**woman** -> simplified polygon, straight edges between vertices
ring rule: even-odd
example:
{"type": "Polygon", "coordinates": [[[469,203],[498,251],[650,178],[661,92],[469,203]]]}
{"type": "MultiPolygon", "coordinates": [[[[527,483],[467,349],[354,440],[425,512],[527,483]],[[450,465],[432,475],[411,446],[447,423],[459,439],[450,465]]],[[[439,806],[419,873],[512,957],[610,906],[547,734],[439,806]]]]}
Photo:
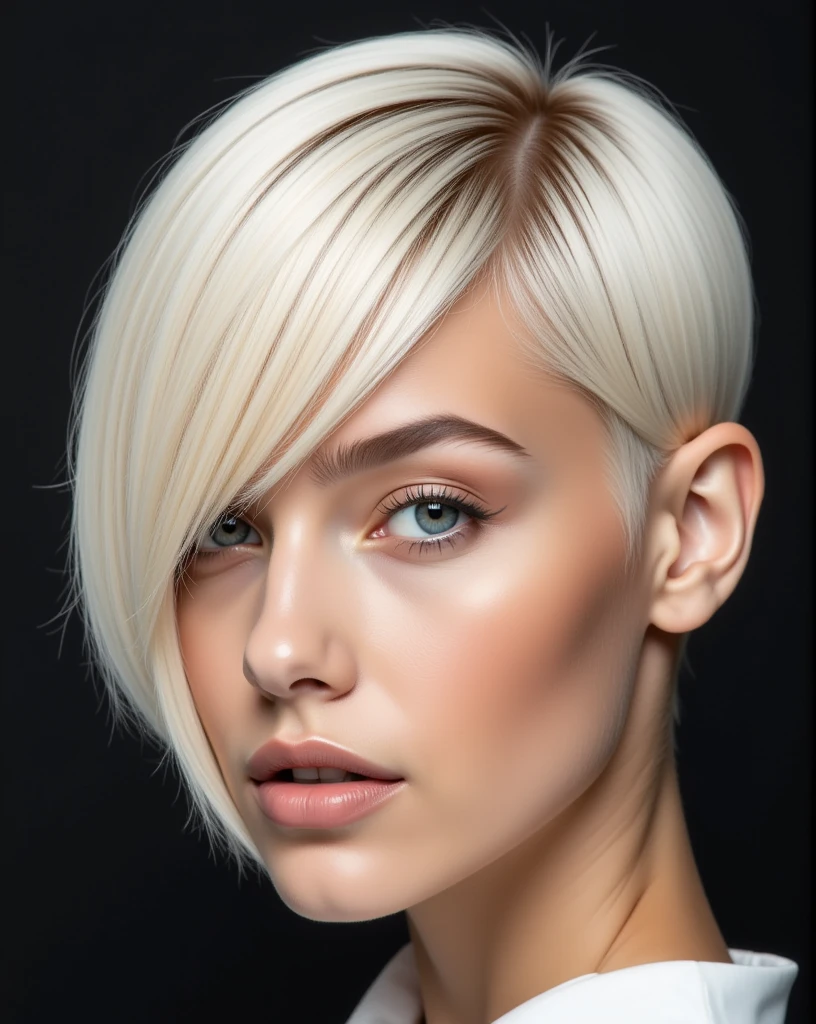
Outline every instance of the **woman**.
{"type": "Polygon", "coordinates": [[[207,126],[165,177],[126,235],[98,320],[77,416],[74,541],[77,589],[114,704],[170,748],[213,840],[264,869],[289,908],[316,921],[360,921],[406,910],[412,942],[384,969],[351,1017],[352,1024],[566,1021],[781,1021],[797,966],[785,958],[727,948],[702,888],[685,827],[673,755],[674,688],[686,638],[726,601],[745,568],[763,492],[762,460],[754,436],[737,422],[752,364],[752,289],[743,236],[725,191],[696,143],[643,87],[574,61],[557,73],[527,52],[479,33],[442,30],[369,40],[315,55],[252,89],[207,126]]]}

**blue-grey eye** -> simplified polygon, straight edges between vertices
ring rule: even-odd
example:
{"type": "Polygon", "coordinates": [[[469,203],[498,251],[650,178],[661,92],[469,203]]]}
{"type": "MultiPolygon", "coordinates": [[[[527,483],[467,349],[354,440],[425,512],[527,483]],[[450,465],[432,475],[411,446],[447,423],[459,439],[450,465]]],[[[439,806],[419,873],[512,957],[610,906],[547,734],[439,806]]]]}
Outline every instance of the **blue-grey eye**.
{"type": "Polygon", "coordinates": [[[218,520],[210,530],[204,542],[200,548],[204,550],[212,550],[245,544],[256,544],[261,543],[261,539],[256,530],[243,519],[236,516],[227,516],[218,520]]]}
{"type": "Polygon", "coordinates": [[[446,533],[460,524],[468,516],[455,506],[433,501],[413,503],[397,512],[389,518],[389,532],[395,536],[409,537],[414,539],[446,533]]]}

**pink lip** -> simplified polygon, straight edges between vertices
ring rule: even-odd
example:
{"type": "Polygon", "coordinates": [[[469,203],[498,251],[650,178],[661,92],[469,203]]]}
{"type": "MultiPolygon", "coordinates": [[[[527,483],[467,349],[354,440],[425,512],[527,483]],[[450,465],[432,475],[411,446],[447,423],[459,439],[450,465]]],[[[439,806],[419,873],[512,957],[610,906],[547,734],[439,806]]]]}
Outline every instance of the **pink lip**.
{"type": "Polygon", "coordinates": [[[264,814],[279,826],[301,828],[336,828],[353,823],[368,814],[404,786],[405,780],[397,774],[328,741],[313,738],[296,744],[291,744],[275,739],[265,744],[253,754],[248,763],[248,773],[254,784],[255,795],[264,814]],[[334,783],[302,783],[275,779],[275,775],[287,768],[332,767],[368,777],[366,779],[334,783]]]}
{"type": "Polygon", "coordinates": [[[389,781],[371,778],[366,780],[335,783],[301,783],[282,781],[268,781],[255,784],[255,794],[263,813],[275,823],[285,827],[323,829],[337,828],[357,822],[402,789],[406,784],[404,779],[389,781]]]}
{"type": "MultiPolygon", "coordinates": [[[[296,744],[288,744],[276,738],[261,746],[248,761],[248,774],[255,782],[264,783],[272,779],[275,774],[286,769],[312,767],[335,767],[354,773],[364,775],[375,781],[401,781],[401,776],[330,742],[316,737],[296,744]]],[[[351,783],[325,784],[320,785],[348,785],[351,783]]]]}

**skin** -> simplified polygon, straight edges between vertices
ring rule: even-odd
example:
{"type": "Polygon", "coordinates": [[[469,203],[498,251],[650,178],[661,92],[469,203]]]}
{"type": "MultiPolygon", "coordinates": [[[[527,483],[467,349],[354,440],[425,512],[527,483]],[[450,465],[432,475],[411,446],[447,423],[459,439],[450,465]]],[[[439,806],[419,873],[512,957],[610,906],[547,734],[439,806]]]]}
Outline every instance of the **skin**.
{"type": "Polygon", "coordinates": [[[541,992],[572,978],[659,960],[730,960],[698,875],[684,822],[670,737],[671,678],[680,637],[708,620],[734,589],[745,567],[764,489],[762,462],[755,438],[738,423],[719,423],[676,450],[653,485],[643,548],[632,572],[624,573],[624,533],[603,472],[604,433],[598,414],[583,396],[531,371],[493,295],[480,289],[460,300],[427,341],[324,443],[324,452],[430,414],[452,413],[496,429],[527,449],[524,459],[474,443],[448,442],[325,487],[313,480],[307,462],[250,513],[247,543],[193,559],[177,597],[178,625],[189,685],[225,781],[283,900],[297,913],[316,920],[353,922],[407,910],[427,1024],[486,1024],[541,992]],[[319,735],[406,777],[404,791],[359,823],[333,831],[284,829],[260,812],[245,766],[253,751],[274,736],[293,742],[319,735]],[[436,484],[481,501],[496,516],[483,525],[459,518],[457,544],[421,551],[402,535],[415,512],[382,514],[383,501],[404,499],[406,487],[436,484]]]}

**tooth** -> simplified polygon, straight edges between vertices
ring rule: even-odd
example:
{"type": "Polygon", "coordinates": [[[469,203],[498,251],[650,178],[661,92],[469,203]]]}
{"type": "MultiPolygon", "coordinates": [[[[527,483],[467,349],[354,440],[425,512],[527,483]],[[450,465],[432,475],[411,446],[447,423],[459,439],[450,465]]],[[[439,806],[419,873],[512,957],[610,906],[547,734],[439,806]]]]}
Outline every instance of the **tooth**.
{"type": "Polygon", "coordinates": [[[317,768],[311,767],[306,768],[293,768],[292,771],[293,777],[295,781],[317,781],[319,777],[317,768]]]}
{"type": "Polygon", "coordinates": [[[327,767],[322,767],[318,769],[320,781],[325,782],[340,782],[345,781],[349,773],[343,769],[327,767]]]}

